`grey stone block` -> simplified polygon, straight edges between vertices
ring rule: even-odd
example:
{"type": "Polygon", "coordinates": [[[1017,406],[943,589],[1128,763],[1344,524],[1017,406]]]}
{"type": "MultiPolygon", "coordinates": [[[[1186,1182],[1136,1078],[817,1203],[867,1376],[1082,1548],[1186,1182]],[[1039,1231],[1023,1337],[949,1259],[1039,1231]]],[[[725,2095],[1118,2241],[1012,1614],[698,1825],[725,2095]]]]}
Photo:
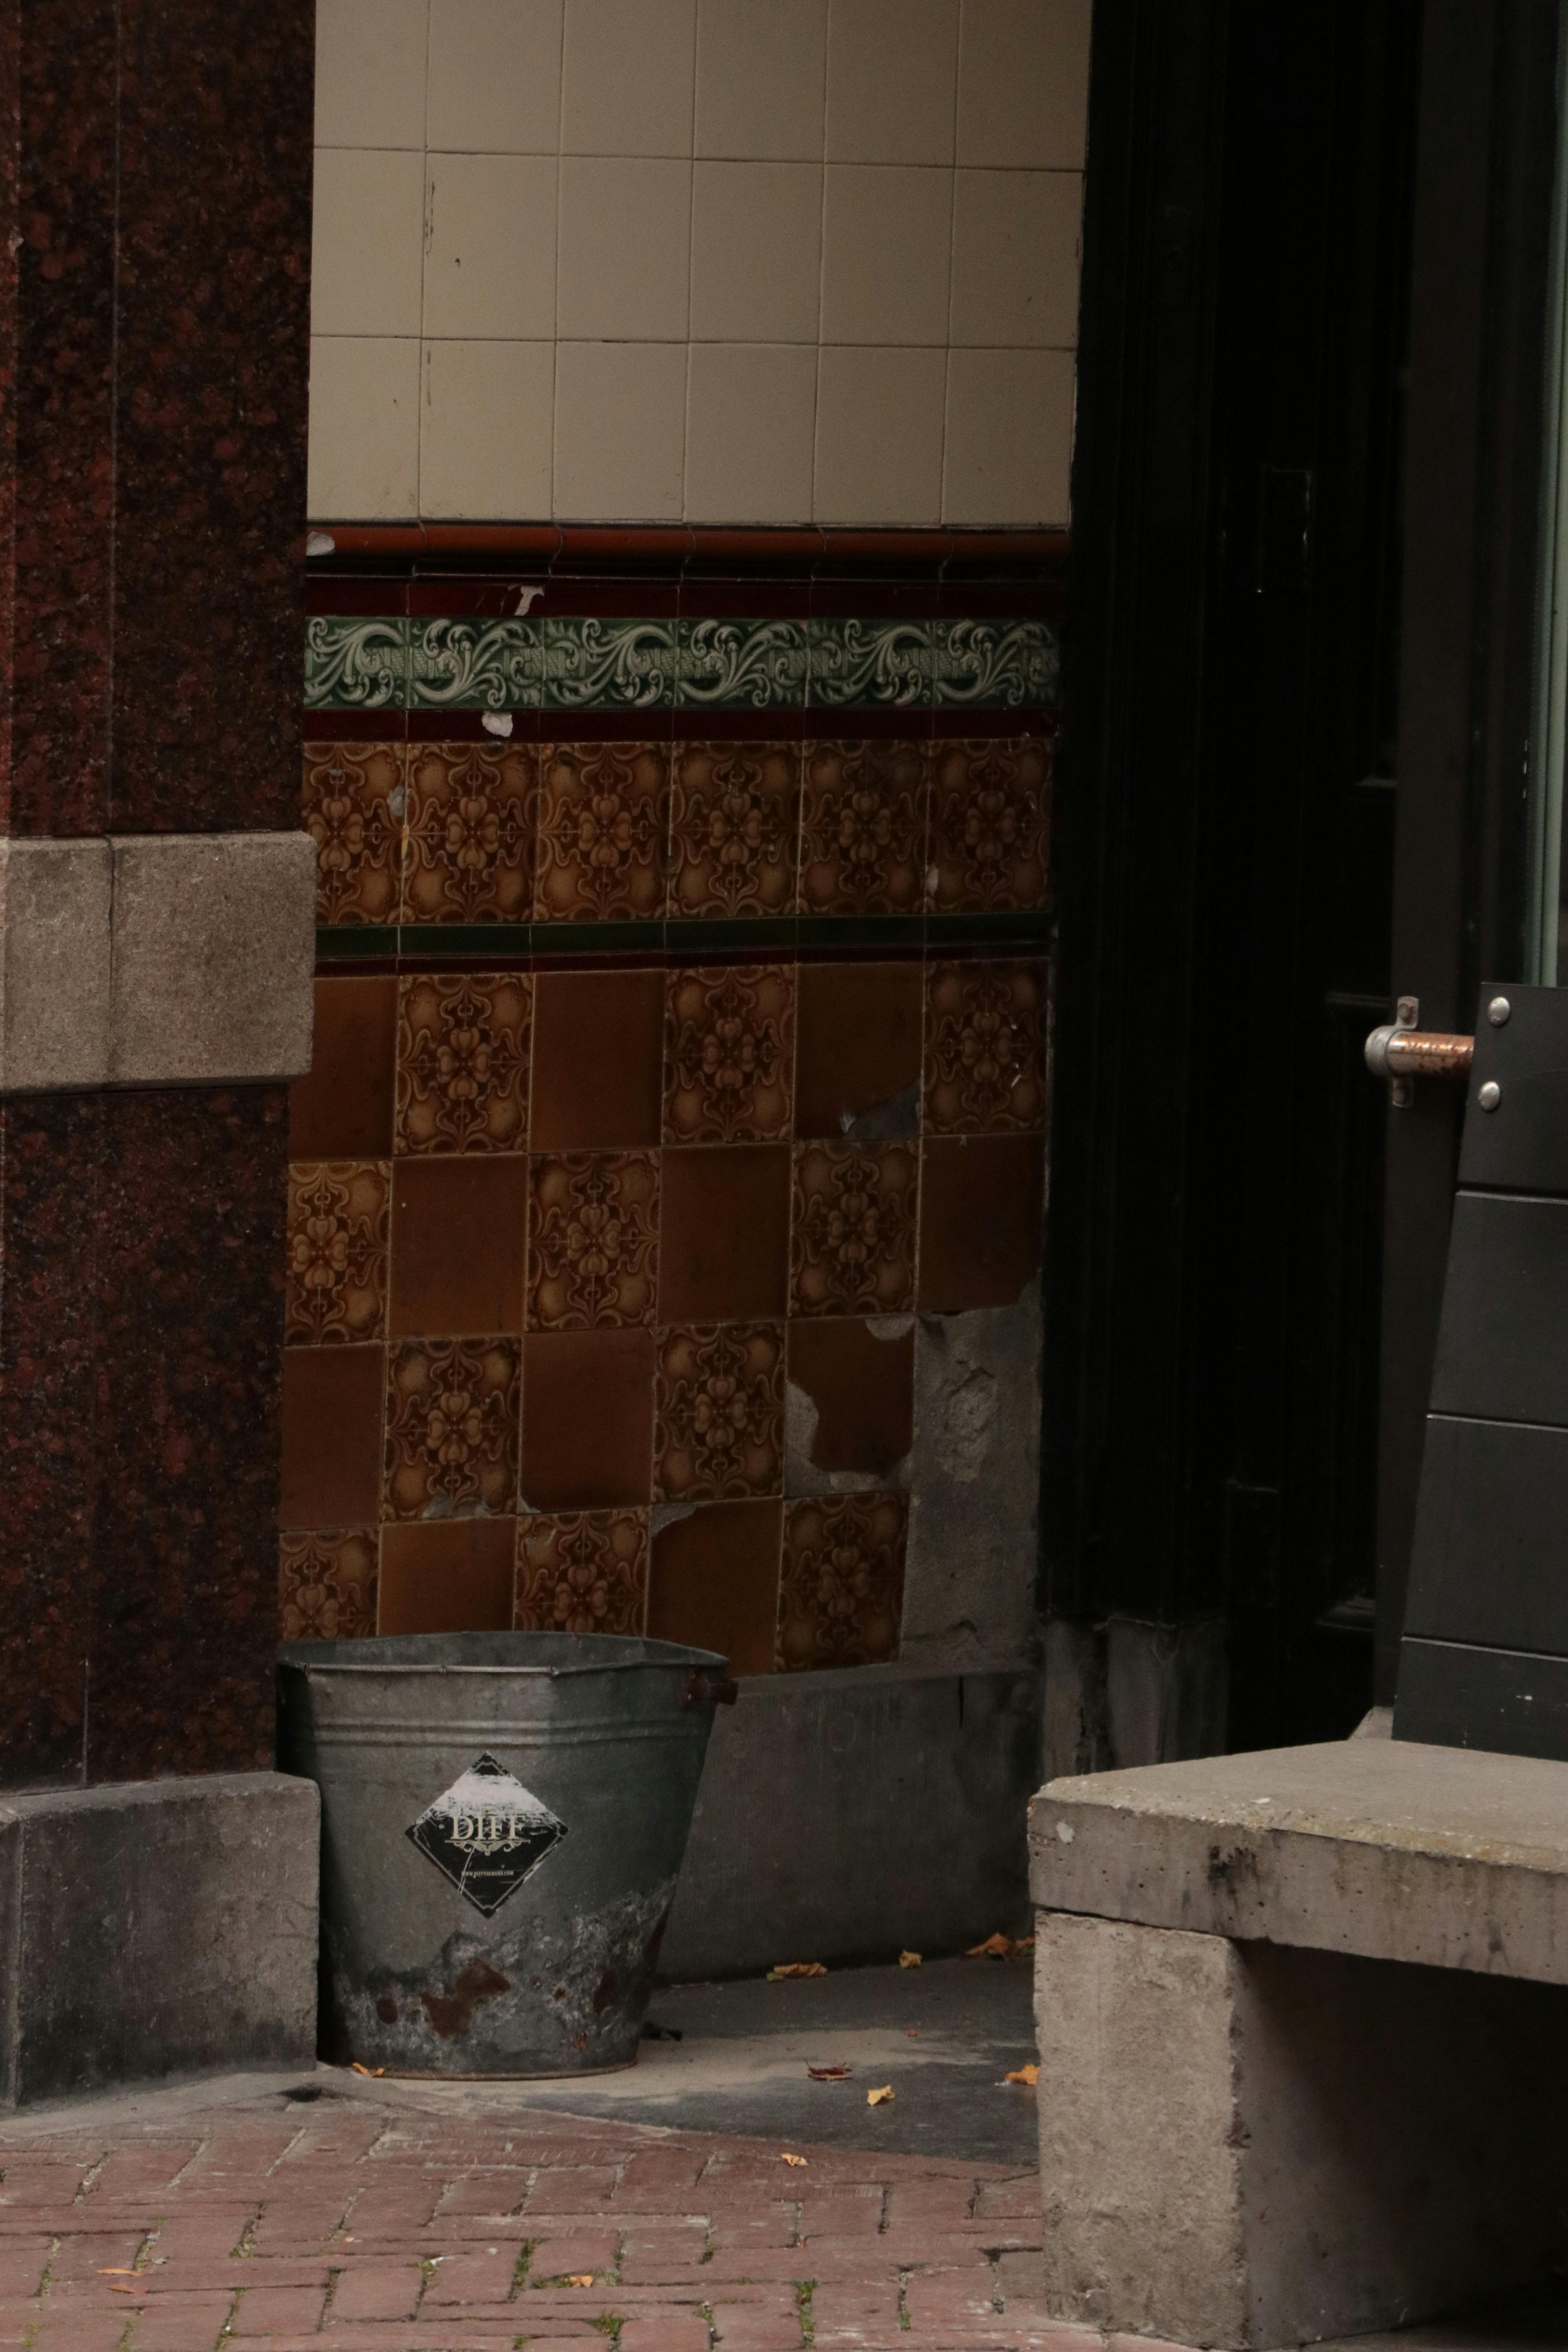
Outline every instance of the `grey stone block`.
{"type": "Polygon", "coordinates": [[[1130,1768],[1215,1755],[1226,1747],[1228,1691],[1227,1636],[1225,1617],[1216,1615],[1170,1624],[1113,1615],[1106,1625],[1107,1702],[1110,1751],[1117,1767],[1130,1768]]]}
{"type": "Polygon", "coordinates": [[[289,1078],[309,1070],[311,1056],[315,850],[310,835],[299,834],[121,836],[113,840],[113,933],[110,1083],[169,1085],[289,1078]]]}
{"type": "Polygon", "coordinates": [[[257,1772],[0,1796],[0,1934],[5,1958],[0,2001],[0,2105],[7,2106],[205,2069],[310,2065],[316,2048],[319,1798],[313,1782],[257,1772]]]}
{"type": "Polygon", "coordinates": [[[40,1091],[101,1085],[108,1061],[110,982],[110,853],[107,840],[0,839],[0,1093],[40,1091]]]}
{"type": "Polygon", "coordinates": [[[961,1949],[998,1928],[1017,1933],[1027,1915],[1023,1829],[1038,1756],[1038,1677],[1029,1665],[963,1674],[890,1666],[742,1678],[737,1706],[718,1711],[661,1960],[661,1974],[675,1981],[749,1973],[793,1958],[840,1961],[889,1957],[905,1946],[933,1954],[961,1949]]]}

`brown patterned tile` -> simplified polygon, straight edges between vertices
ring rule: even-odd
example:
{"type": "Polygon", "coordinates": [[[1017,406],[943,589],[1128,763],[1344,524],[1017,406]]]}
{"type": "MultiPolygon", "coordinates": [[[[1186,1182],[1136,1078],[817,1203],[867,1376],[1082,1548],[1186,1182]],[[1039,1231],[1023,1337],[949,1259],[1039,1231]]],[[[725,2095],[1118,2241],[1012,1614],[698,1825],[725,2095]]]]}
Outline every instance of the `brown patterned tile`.
{"type": "Polygon", "coordinates": [[[304,745],[302,824],[317,844],[317,920],[324,924],[385,924],[398,920],[405,806],[404,746],[396,743],[313,742],[304,745]]]}
{"type": "Polygon", "coordinates": [[[511,1338],[410,1342],[391,1350],[388,1370],[383,1517],[411,1521],[477,1514],[510,1515],[516,1507],[519,1418],[519,1347],[511,1338]]]}
{"type": "Polygon", "coordinates": [[[670,914],[688,918],[783,915],[793,905],[799,824],[800,747],[788,742],[678,743],[672,792],[670,914]]]}
{"type": "Polygon", "coordinates": [[[518,1156],[490,1159],[433,1158],[393,1162],[394,1213],[388,1330],[395,1339],[519,1333],[522,1328],[528,1160],[518,1156]]]}
{"type": "Polygon", "coordinates": [[[623,1509],[524,1517],[519,1520],[513,1625],[520,1631],[641,1635],[645,1629],[648,1583],[648,1530],[647,1510],[623,1509]]]}
{"type": "Polygon", "coordinates": [[[919,1290],[921,1309],[942,1313],[1013,1304],[1037,1273],[1040,1262],[1046,1170],[1044,1140],[1037,1135],[933,1139],[923,1147],[919,1290]]]}
{"type": "Polygon", "coordinates": [[[795,1146],[792,1253],[792,1312],[806,1315],[866,1315],[906,1312],[914,1305],[918,1161],[912,1144],[808,1143],[795,1146]]]}
{"type": "Polygon", "coordinates": [[[285,1533],[279,1539],[279,1639],[286,1642],[352,1639],[374,1635],[377,1630],[378,1531],[372,1527],[321,1532],[285,1533]]]}
{"type": "Polygon", "coordinates": [[[799,904],[803,913],[914,913],[923,905],[928,765],[927,746],[914,741],[865,740],[806,745],[803,803],[799,904]]]}
{"type": "Polygon", "coordinates": [[[655,1436],[654,1498],[667,1503],[776,1495],[781,1486],[784,1422],[784,1331],[780,1323],[679,1326],[659,1335],[655,1436]]]}
{"type": "Polygon", "coordinates": [[[380,1517],[382,1441],[386,1350],[374,1346],[287,1349],[283,1364],[279,1525],[286,1529],[339,1528],[373,1522],[380,1517]]]}
{"type": "Polygon", "coordinates": [[[803,1139],[890,1139],[917,1133],[921,1031],[921,971],[918,960],[900,962],[801,964],[798,974],[798,1035],[795,1086],[795,1133],[803,1139]]]}
{"type": "Polygon", "coordinates": [[[659,1321],[669,1325],[782,1318],[787,1302],[790,1187],[788,1146],[702,1146],[687,1149],[668,1148],[663,1154],[659,1300],[659,1321]]]}
{"type": "Polygon", "coordinates": [[[379,1631],[383,1635],[510,1630],[515,1522],[510,1515],[493,1518],[472,1517],[383,1527],[381,1533],[379,1631]]]}
{"type": "Polygon", "coordinates": [[[710,967],[672,971],[668,977],[666,1022],[665,1138],[672,1143],[762,1141],[786,1139],[790,1133],[795,1051],[795,971],[785,965],[710,967]]]}
{"type": "Polygon", "coordinates": [[[1038,961],[1014,962],[934,962],[928,967],[924,1068],[924,1118],[927,1131],[947,1133],[1026,1131],[1043,1127],[1046,1118],[1044,963],[1038,961]]]}
{"type": "Polygon", "coordinates": [[[531,1162],[529,1209],[528,1318],[531,1330],[559,1330],[653,1322],[658,1244],[659,1156],[652,1152],[535,1154],[531,1162]]]}
{"type": "Polygon", "coordinates": [[[771,1673],[774,1661],[784,1506],[779,1501],[749,1500],[700,1504],[657,1527],[653,1537],[647,1623],[649,1636],[720,1652],[737,1674],[771,1673]]]}
{"type": "Polygon", "coordinates": [[[668,811],[668,746],[660,743],[609,742],[548,745],[543,751],[535,912],[538,919],[650,919],[664,912],[666,838],[668,811]]]}
{"type": "Polygon", "coordinates": [[[289,1181],[288,1260],[285,1286],[285,1343],[289,1345],[362,1342],[384,1336],[388,1276],[391,1164],[385,1160],[290,1163],[289,1181]]]}
{"type": "Polygon", "coordinates": [[[1051,744],[1046,737],[1034,736],[1006,740],[948,740],[937,744],[931,808],[932,908],[939,909],[1032,908],[1045,906],[1047,898],[1051,744]]]}
{"type": "Polygon", "coordinates": [[[524,974],[444,974],[426,972],[405,975],[399,982],[395,1149],[397,1154],[519,1151],[526,1142],[531,981],[524,974]]]}
{"type": "Polygon", "coordinates": [[[381,1160],[392,1154],[398,982],[389,975],[318,978],[315,983],[312,1069],[289,1087],[289,1150],[293,1160],[381,1160]]]}
{"type": "Polygon", "coordinates": [[[652,1474],[655,1358],[654,1335],[644,1328],[531,1333],[524,1342],[522,1441],[521,1491],[523,1509],[546,1512],[648,1503],[652,1474]]]}
{"type": "Polygon", "coordinates": [[[869,1664],[892,1660],[898,1652],[905,1563],[906,1507],[902,1498],[892,1494],[858,1494],[799,1500],[787,1507],[778,1618],[777,1663],[784,1671],[869,1664]]]}
{"type": "Polygon", "coordinates": [[[491,747],[458,742],[413,744],[408,751],[408,815],[403,919],[407,922],[526,922],[531,915],[538,790],[537,746],[523,744],[491,747]]]}
{"type": "Polygon", "coordinates": [[[912,1445],[913,1318],[894,1324],[842,1318],[798,1318],[789,1326],[788,1374],[791,1389],[791,1481],[785,1491],[816,1492],[821,1478],[847,1475],[888,1485],[912,1445]],[[797,1464],[793,1449],[798,1444],[805,1458],[797,1464]]]}
{"type": "Polygon", "coordinates": [[[535,1150],[637,1147],[658,1143],[663,1069],[664,973],[650,970],[543,972],[535,979],[531,1140],[535,1150]]]}

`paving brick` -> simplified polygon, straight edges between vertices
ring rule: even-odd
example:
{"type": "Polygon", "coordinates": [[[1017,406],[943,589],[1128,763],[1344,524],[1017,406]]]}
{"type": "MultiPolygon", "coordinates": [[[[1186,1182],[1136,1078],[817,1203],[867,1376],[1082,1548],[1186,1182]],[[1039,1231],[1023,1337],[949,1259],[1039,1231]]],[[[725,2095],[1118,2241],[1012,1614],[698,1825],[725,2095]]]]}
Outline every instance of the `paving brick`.
{"type": "Polygon", "coordinates": [[[416,2263],[372,2261],[346,2264],[340,2274],[329,2307],[329,2318],[334,2326],[349,2320],[411,2320],[417,2308],[425,2276],[416,2263]]]}
{"type": "Polygon", "coordinates": [[[0,2241],[0,2301],[31,2295],[38,2287],[48,2255],[50,2241],[47,2236],[39,2233],[0,2241]]]}
{"type": "Polygon", "coordinates": [[[235,2303],[232,2295],[173,2294],[153,2296],[138,2318],[132,2338],[137,2352],[215,2352],[235,2303]]]}
{"type": "Polygon", "coordinates": [[[604,2210],[618,2184],[615,2168],[601,2166],[552,2166],[541,2169],[529,2191],[523,2209],[525,2218],[555,2213],[584,2213],[604,2210]]]}
{"type": "Polygon", "coordinates": [[[241,2297],[231,2327],[236,2338],[279,2335],[288,2332],[304,2333],[319,2327],[326,2298],[324,2290],[310,2288],[258,2288],[247,2290],[241,2297]]]}
{"type": "Polygon", "coordinates": [[[527,2275],[531,2282],[587,2273],[605,2273],[616,2267],[618,2243],[616,2232],[602,2231],[591,2235],[549,2236],[536,2241],[527,2275]]]}
{"type": "Polygon", "coordinates": [[[514,2242],[493,2252],[463,2252],[439,2260],[427,2283],[423,2309],[472,2303],[500,2303],[509,2295],[521,2250],[521,2242],[514,2242]]]}
{"type": "Polygon", "coordinates": [[[710,2338],[707,2321],[695,2312],[671,2311],[658,2315],[630,2319],[622,2329],[619,2337],[620,2352],[709,2352],[710,2338]]]}

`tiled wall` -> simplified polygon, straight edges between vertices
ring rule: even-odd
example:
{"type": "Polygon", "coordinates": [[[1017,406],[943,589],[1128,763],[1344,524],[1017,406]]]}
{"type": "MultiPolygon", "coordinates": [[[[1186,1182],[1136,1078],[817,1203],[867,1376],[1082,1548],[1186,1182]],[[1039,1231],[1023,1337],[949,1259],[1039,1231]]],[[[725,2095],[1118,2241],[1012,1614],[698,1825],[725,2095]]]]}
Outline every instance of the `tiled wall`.
{"type": "Polygon", "coordinates": [[[748,523],[1050,525],[1067,520],[1089,0],[319,0],[310,510],[321,520],[563,519],[748,523]]]}
{"type": "Polygon", "coordinates": [[[1047,599],[1026,588],[552,580],[525,618],[513,583],[339,578],[318,583],[308,658],[304,816],[321,848],[317,1062],[292,1099],[281,1594],[284,1636],[507,1625],[650,1632],[721,1647],[742,1671],[861,1664],[897,1655],[923,1446],[916,1363],[922,1331],[1029,1297],[1038,1260],[1046,1166],[1048,826],[1056,647],[1047,599]]]}

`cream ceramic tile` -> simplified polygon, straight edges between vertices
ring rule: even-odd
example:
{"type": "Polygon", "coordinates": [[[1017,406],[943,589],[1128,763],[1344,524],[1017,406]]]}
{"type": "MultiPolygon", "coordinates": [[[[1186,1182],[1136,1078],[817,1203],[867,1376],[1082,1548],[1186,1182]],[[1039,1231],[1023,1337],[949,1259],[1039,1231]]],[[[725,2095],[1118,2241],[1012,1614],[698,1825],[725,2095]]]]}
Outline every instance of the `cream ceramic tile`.
{"type": "Polygon", "coordinates": [[[696,0],[566,0],[562,142],[563,152],[632,156],[690,157],[692,151],[696,0]]]}
{"type": "Polygon", "coordinates": [[[317,146],[420,149],[425,142],[426,18],[428,0],[317,0],[314,142],[317,146]]]}
{"type": "Polygon", "coordinates": [[[319,334],[384,336],[419,335],[423,230],[424,158],[421,152],[320,149],[315,157],[311,305],[312,331],[319,334]]]}
{"type": "Polygon", "coordinates": [[[937,522],[941,508],[945,354],[941,351],[840,348],[821,351],[819,361],[813,520],[819,522],[904,525],[937,522]]]}
{"type": "Polygon", "coordinates": [[[418,507],[419,345],[416,340],[317,338],[311,343],[309,420],[308,510],[313,520],[413,520],[418,507]]]}
{"type": "Polygon", "coordinates": [[[826,153],[831,162],[951,165],[953,155],[959,0],[829,0],[826,153]]]}
{"type": "Polygon", "coordinates": [[[681,514],[687,351],[685,343],[562,342],[557,347],[554,455],[554,512],[561,519],[581,520],[679,520],[681,514]]]}
{"type": "Polygon", "coordinates": [[[949,355],[942,520],[952,526],[1068,525],[1075,377],[1073,353],[1055,351],[961,351],[949,355]]]}
{"type": "Polygon", "coordinates": [[[430,0],[427,142],[433,151],[554,154],[559,142],[563,0],[430,0]]]}
{"type": "Polygon", "coordinates": [[[822,168],[814,163],[699,162],[693,174],[689,331],[694,341],[816,342],[819,310],[822,168]]]}
{"type": "Polygon", "coordinates": [[[812,345],[700,343],[690,347],[687,436],[685,519],[690,522],[736,524],[804,523],[811,520],[816,354],[812,345]]]}
{"type": "Polygon", "coordinates": [[[942,170],[828,165],[824,210],[821,334],[825,343],[942,345],[947,335],[952,173],[942,170]]]}
{"type": "Polygon", "coordinates": [[[700,157],[817,160],[823,154],[827,0],[699,0],[696,80],[696,153],[700,157]]]}
{"type": "Polygon", "coordinates": [[[431,519],[535,520],[549,519],[552,502],[554,344],[543,341],[452,341],[426,344],[420,417],[420,512],[431,519]]]}
{"type": "Polygon", "coordinates": [[[960,171],[955,174],[951,340],[957,346],[1072,347],[1077,340],[1081,177],[1074,172],[960,171]]]}
{"type": "Polygon", "coordinates": [[[426,246],[424,268],[424,332],[428,337],[543,339],[554,332],[557,166],[554,157],[433,153],[426,158],[426,246]]]}
{"type": "Polygon", "coordinates": [[[957,162],[975,166],[1081,169],[1084,161],[1092,0],[964,0],[960,47],[957,162]]]}
{"type": "Polygon", "coordinates": [[[684,339],[688,331],[690,233],[691,166],[679,162],[568,157],[561,164],[557,316],[559,335],[571,340],[626,339],[666,341],[684,339]]]}

